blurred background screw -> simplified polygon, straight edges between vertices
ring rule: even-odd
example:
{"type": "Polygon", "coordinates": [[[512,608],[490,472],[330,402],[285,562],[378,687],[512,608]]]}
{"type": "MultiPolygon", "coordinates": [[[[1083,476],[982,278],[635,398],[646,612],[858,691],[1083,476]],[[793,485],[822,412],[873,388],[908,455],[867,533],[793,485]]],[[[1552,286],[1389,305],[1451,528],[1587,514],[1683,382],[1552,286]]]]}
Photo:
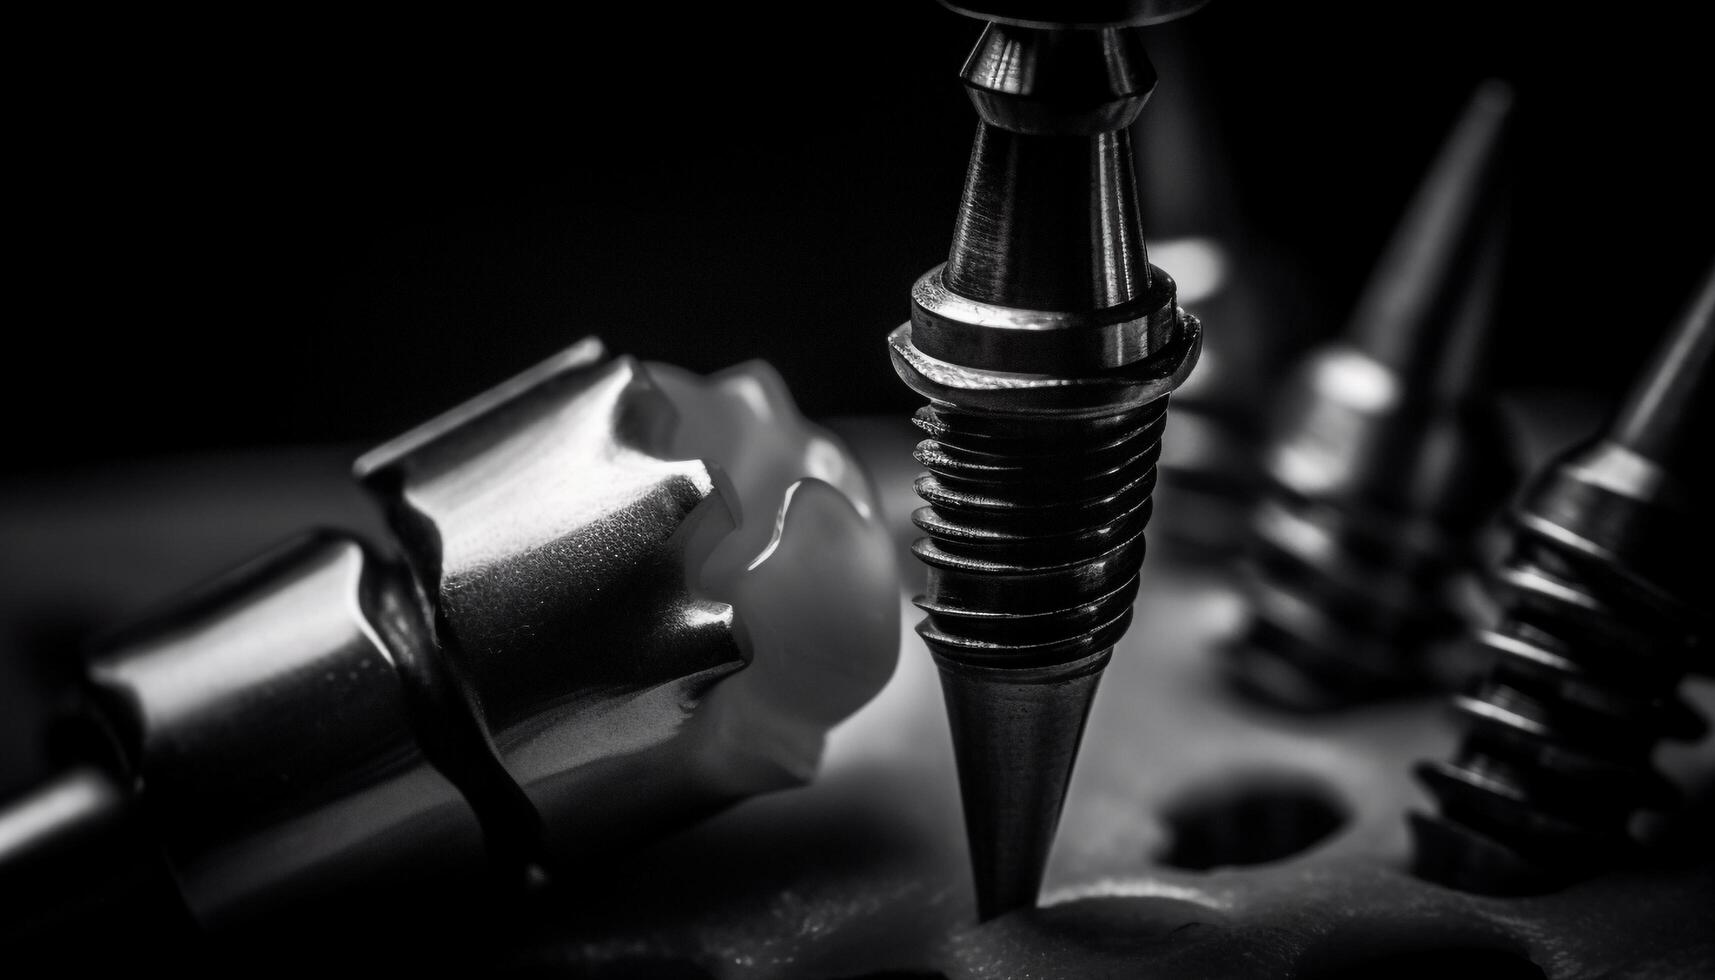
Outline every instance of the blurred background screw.
{"type": "Polygon", "coordinates": [[[1354,312],[1345,339],[1312,352],[1282,393],[1263,460],[1265,495],[1251,515],[1250,619],[1243,635],[1227,648],[1229,675],[1241,691],[1293,710],[1324,710],[1421,689],[1430,684],[1431,650],[1457,635],[1462,621],[1455,598],[1458,576],[1473,565],[1474,540],[1514,482],[1513,455],[1487,391],[1484,361],[1505,236],[1507,130],[1513,99],[1508,85],[1490,81],[1476,91],[1399,225],[1354,312]]]}
{"type": "Polygon", "coordinates": [[[1696,738],[1705,728],[1675,693],[1708,637],[1710,599],[1715,593],[1709,558],[1715,539],[1707,492],[1711,354],[1715,349],[1715,269],[1711,271],[1689,309],[1636,382],[1618,417],[1599,438],[1568,450],[1539,474],[1514,517],[1512,553],[1493,578],[1502,615],[1496,627],[1477,635],[1496,660],[1474,693],[1454,699],[1466,733],[1452,762],[1424,763],[1417,772],[1439,805],[1434,815],[1412,814],[1418,875],[1462,890],[1509,895],[1547,890],[1590,876],[1623,860],[1633,844],[1627,826],[1637,810],[1673,802],[1676,791],[1652,766],[1651,755],[1660,738],[1696,738]]]}

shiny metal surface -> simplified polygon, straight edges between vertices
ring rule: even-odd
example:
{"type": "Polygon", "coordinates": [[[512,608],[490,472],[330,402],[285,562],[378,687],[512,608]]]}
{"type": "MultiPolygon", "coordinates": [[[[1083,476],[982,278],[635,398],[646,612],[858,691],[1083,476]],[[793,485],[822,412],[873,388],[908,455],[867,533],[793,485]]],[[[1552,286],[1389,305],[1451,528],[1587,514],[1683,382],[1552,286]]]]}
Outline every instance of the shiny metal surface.
{"type": "Polygon", "coordinates": [[[10,930],[31,922],[47,910],[90,890],[114,874],[114,867],[126,861],[128,824],[133,820],[134,801],[129,787],[122,785],[108,767],[84,763],[57,774],[20,797],[0,804],[0,921],[10,930]]]}
{"type": "Polygon", "coordinates": [[[863,704],[891,675],[897,643],[896,570],[868,480],[838,440],[801,418],[778,375],[758,362],[706,379],[670,367],[611,357],[592,338],[363,457],[357,471],[388,507],[409,567],[335,531],[300,536],[118,636],[87,669],[85,719],[111,738],[124,778],[90,782],[77,768],[0,815],[4,904],[31,891],[15,871],[110,823],[135,826],[134,850],[162,847],[190,911],[205,924],[264,923],[324,906],[356,911],[366,897],[403,910],[417,887],[497,881],[513,887],[614,853],[751,794],[804,783],[816,773],[827,728],[863,704]]]}
{"type": "MultiPolygon", "coordinates": [[[[816,977],[1083,978],[1099,976],[1185,978],[1365,977],[1431,975],[1582,980],[1619,976],[1696,977],[1715,967],[1715,933],[1705,928],[1715,900],[1715,870],[1704,827],[1711,811],[1706,791],[1666,831],[1650,866],[1601,876],[1551,896],[1492,899],[1413,878],[1403,812],[1421,800],[1409,774],[1412,759],[1445,753],[1455,741],[1440,700],[1425,695],[1328,715],[1283,715],[1231,694],[1215,653],[1242,621],[1244,594],[1220,568],[1161,553],[1146,563],[1136,616],[1153,626],[1120,639],[1091,713],[1040,907],[974,924],[967,852],[939,673],[907,625],[899,671],[884,692],[832,732],[822,774],[803,791],[756,797],[635,858],[622,869],[548,897],[551,910],[499,938],[499,961],[513,968],[578,976],[679,975],[747,979],[816,977]],[[1297,815],[1312,805],[1332,819],[1313,835],[1297,815]]],[[[867,419],[840,430],[878,477],[889,522],[904,536],[917,501],[910,492],[909,429],[867,419]]],[[[1714,786],[1715,762],[1705,747],[1667,745],[1660,762],[1682,786],[1714,786]]],[[[1549,437],[1564,429],[1564,416],[1545,403],[1524,416],[1549,437]]],[[[1686,692],[1704,711],[1715,705],[1715,687],[1700,680],[1686,692]]]]}
{"type": "Polygon", "coordinates": [[[129,794],[115,783],[110,775],[93,765],[69,770],[40,787],[29,796],[7,805],[0,819],[0,866],[9,874],[17,864],[48,851],[76,847],[85,830],[119,817],[129,803],[129,794]],[[64,843],[47,840],[54,837],[64,838],[64,843]]]}
{"type": "Polygon", "coordinates": [[[935,403],[960,406],[974,413],[1028,417],[1033,415],[1074,421],[1102,417],[1114,403],[1148,403],[1170,394],[1195,366],[1203,335],[1200,321],[1188,314],[1180,320],[1173,339],[1149,357],[1109,371],[1075,376],[1036,375],[968,368],[926,355],[912,343],[912,325],[907,322],[888,336],[889,355],[897,373],[913,391],[935,403]]]}
{"type": "Polygon", "coordinates": [[[1045,28],[1091,29],[1126,25],[1143,26],[1168,22],[1203,7],[1209,0],[1072,0],[1068,2],[1045,2],[1041,0],[941,0],[945,7],[971,16],[1018,26],[1045,28]]]}
{"type": "MultiPolygon", "coordinates": [[[[925,535],[912,549],[929,569],[918,630],[941,668],[981,918],[1034,904],[1087,715],[1112,647],[1131,624],[1168,395],[1196,362],[1202,327],[1178,307],[1173,280],[1149,264],[1139,218],[1130,127],[1154,87],[1156,77],[1135,27],[1061,31],[1020,25],[1004,15],[986,27],[962,75],[980,119],[948,259],[917,282],[911,320],[887,338],[894,368],[907,385],[930,402],[914,419],[927,435],[914,456],[929,471],[914,483],[925,504],[912,518],[925,535]]],[[[1150,19],[1142,10],[1127,10],[1127,21],[1150,19]]]]}
{"type": "Polygon", "coordinates": [[[1416,869],[1425,877],[1458,888],[1490,894],[1541,893],[1635,860],[1631,824],[1638,810],[1671,808],[1679,793],[1655,768],[1653,757],[1662,738],[1699,739],[1708,726],[1678,699],[1685,674],[1706,664],[1715,581],[1706,557],[1715,545],[1715,526],[1708,509],[1706,459],[1712,428],[1710,391],[1715,390],[1715,272],[1713,268],[1681,321],[1640,376],[1616,419],[1595,441],[1569,449],[1538,474],[1513,517],[1512,552],[1492,578],[1501,613],[1498,624],[1477,634],[1494,663],[1478,688],[1454,700],[1466,733],[1451,761],[1424,763],[1418,773],[1437,801],[1436,813],[1414,815],[1416,869]]]}
{"type": "MultiPolygon", "coordinates": [[[[1027,183],[1032,174],[1008,169],[1009,142],[1004,134],[1086,136],[1094,141],[1069,140],[1056,146],[1061,156],[1030,152],[1041,159],[1018,158],[1020,165],[1048,168],[1068,165],[1088,167],[1101,177],[1085,192],[1103,215],[1119,216],[1129,203],[1122,200],[1106,201],[1095,191],[1101,182],[1113,182],[1117,147],[1158,80],[1136,30],[1045,31],[993,23],[986,28],[962,70],[967,93],[980,118],[992,128],[980,132],[973,154],[993,157],[985,169],[997,177],[1027,183]]],[[[1042,230],[1052,229],[1056,238],[1074,229],[1086,208],[1060,209],[1046,201],[1008,200],[1017,188],[1003,194],[977,193],[969,197],[974,213],[961,213],[957,234],[966,235],[966,224],[981,222],[992,202],[1027,204],[1037,213],[1042,230]]],[[[1125,255],[1128,249],[1105,250],[1084,248],[1061,261],[1096,260],[1125,255]]],[[[1093,225],[1106,235],[1125,236],[1137,231],[1121,222],[1098,219],[1093,225]]],[[[996,241],[1011,248],[1027,247],[1034,234],[1009,230],[996,241]]],[[[1021,264],[996,280],[995,285],[1007,290],[1012,279],[1031,276],[1032,270],[1021,264]]],[[[1076,182],[1055,181],[1030,190],[1078,194],[1076,182]]],[[[969,292],[958,268],[950,275],[956,289],[969,292]]],[[[1125,283],[1103,282],[1110,291],[1125,283]]],[[[1125,298],[1109,296],[1108,306],[1125,298]]],[[[970,251],[954,248],[955,257],[970,251]]],[[[1017,208],[1002,206],[1002,215],[1017,208]]]]}
{"type": "Polygon", "coordinates": [[[1151,279],[1139,224],[1129,127],[1154,89],[1155,74],[1135,28],[1084,34],[988,25],[961,76],[980,119],[943,279],[950,292],[976,301],[1031,310],[1087,312],[1124,304],[1148,288],[1151,279]]]}
{"type": "Polygon", "coordinates": [[[1156,269],[1147,292],[1122,304],[1091,311],[1058,312],[1015,308],[972,300],[953,292],[944,280],[944,266],[933,269],[919,280],[912,292],[911,344],[922,354],[969,369],[1036,374],[1079,374],[1121,368],[1146,358],[1178,338],[1174,281],[1156,269]]]}
{"type": "Polygon", "coordinates": [[[223,578],[156,624],[145,626],[91,664],[92,695],[134,775],[146,821],[167,852],[187,901],[196,915],[212,923],[242,919],[340,893],[359,880],[433,878],[483,862],[483,842],[475,814],[452,784],[430,763],[415,731],[408,649],[427,643],[404,577],[350,538],[327,534],[299,538],[223,578]]]}
{"type": "MultiPolygon", "coordinates": [[[[1086,728],[1084,758],[1067,798],[1062,837],[1046,873],[1045,907],[975,926],[955,769],[937,671],[913,631],[909,596],[898,595],[891,612],[906,653],[884,691],[831,731],[818,777],[803,789],[755,796],[686,830],[481,919],[454,917],[436,929],[411,919],[399,931],[368,931],[356,952],[378,972],[519,972],[546,976],[780,978],[890,975],[957,978],[1019,976],[1303,977],[1412,976],[1411,971],[1582,980],[1619,976],[1703,977],[1715,963],[1707,912],[1715,906],[1715,874],[1707,832],[1715,767],[1708,744],[1663,743],[1656,763],[1693,798],[1652,830],[1649,863],[1536,897],[1494,899],[1415,880],[1402,812],[1423,802],[1409,775],[1411,760],[1448,754],[1456,739],[1436,699],[1406,699],[1329,715],[1284,716],[1230,696],[1214,653],[1240,622],[1244,599],[1222,569],[1158,551],[1146,565],[1137,618],[1154,626],[1121,639],[1086,728]],[[1304,799],[1333,800],[1338,825],[1313,840],[1294,830],[1304,799]]],[[[204,520],[243,526],[250,515],[295,514],[303,499],[332,499],[344,487],[337,450],[326,467],[273,472],[211,501],[201,496],[217,461],[182,461],[177,481],[163,465],[103,475],[102,490],[148,483],[193,501],[204,520]]],[[[873,471],[900,568],[911,570],[912,428],[901,418],[840,419],[835,432],[873,471]]],[[[210,973],[254,970],[259,954],[283,971],[309,971],[352,960],[353,948],[308,929],[283,942],[220,949],[201,936],[192,949],[210,973]]],[[[1559,399],[1535,398],[1514,403],[1528,446],[1561,444],[1585,423],[1559,399]]],[[[87,578],[137,588],[141,557],[95,568],[106,544],[67,533],[87,578]]],[[[191,953],[124,947],[131,968],[180,968],[191,953]]],[[[1705,714],[1715,707],[1715,686],[1694,676],[1683,692],[1705,714]]],[[[152,506],[149,517],[171,538],[178,534],[177,507],[152,506]]]]}
{"type": "MultiPolygon", "coordinates": [[[[581,833],[561,821],[590,815],[595,789],[572,774],[648,750],[674,734],[712,683],[741,669],[745,659],[733,637],[731,607],[692,595],[686,578],[734,522],[708,468],[699,461],[666,461],[648,450],[671,425],[671,408],[631,358],[607,359],[599,348],[581,345],[471,411],[433,422],[360,459],[356,472],[384,498],[434,611],[439,648],[470,700],[507,776],[529,798],[535,822],[552,850],[572,847],[581,833]]],[[[614,831],[649,830],[638,823],[660,801],[633,791],[619,799],[640,812],[604,805],[614,831]]],[[[533,829],[528,819],[508,832],[526,835],[533,829]]]]}
{"type": "Polygon", "coordinates": [[[392,520],[428,587],[442,653],[476,709],[495,760],[531,807],[509,832],[540,833],[544,858],[563,865],[627,841],[643,839],[750,793],[800,783],[813,773],[823,727],[863,702],[885,679],[892,663],[890,619],[875,620],[863,598],[893,592],[884,538],[859,510],[869,493],[861,475],[797,414],[777,377],[756,366],[706,388],[682,372],[671,376],[672,399],[642,363],[580,346],[490,398],[475,412],[459,410],[360,460],[357,471],[389,504],[392,520]],[[806,625],[780,613],[787,577],[844,594],[830,621],[806,625]],[[840,547],[843,566],[792,548],[774,560],[769,532],[800,524],[800,513],[820,516],[792,536],[840,547]],[[844,649],[839,668],[817,673],[829,644],[844,649]],[[675,454],[692,449],[734,465],[732,471],[675,454]],[[757,615],[740,625],[732,607],[744,595],[757,615]],[[854,618],[853,629],[829,640],[829,622],[854,618]],[[710,575],[718,550],[734,539],[721,574],[710,575]],[[772,626],[783,635],[762,641],[755,632],[772,626]]]}
{"type": "Polygon", "coordinates": [[[1250,521],[1253,566],[1251,627],[1227,654],[1235,684],[1268,702],[1296,710],[1326,710],[1442,683],[1437,653],[1461,628],[1456,584],[1474,565],[1478,534],[1512,487],[1515,454],[1487,386],[1483,357],[1502,254],[1506,192],[1506,134],[1513,96],[1501,83],[1489,83],[1475,94],[1390,241],[1354,313],[1346,338],[1310,353],[1279,396],[1261,466],[1267,485],[1250,521]]]}

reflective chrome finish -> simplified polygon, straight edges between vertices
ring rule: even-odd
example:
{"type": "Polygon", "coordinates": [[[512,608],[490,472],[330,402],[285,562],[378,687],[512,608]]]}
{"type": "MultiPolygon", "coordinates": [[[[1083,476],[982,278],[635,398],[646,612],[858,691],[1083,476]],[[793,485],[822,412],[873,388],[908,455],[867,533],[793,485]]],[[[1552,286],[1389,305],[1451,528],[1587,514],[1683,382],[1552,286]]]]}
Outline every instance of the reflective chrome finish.
{"type": "Polygon", "coordinates": [[[916,283],[911,320],[888,336],[889,354],[901,379],[930,402],[915,418],[928,436],[915,455],[928,471],[915,485],[926,504],[913,518],[925,535],[912,550],[928,566],[927,587],[916,603],[927,615],[918,628],[938,664],[957,757],[979,912],[984,920],[1034,903],[1090,706],[1113,645],[1131,624],[1168,395],[1192,369],[1202,342],[1200,323],[1178,307],[1174,281],[1148,263],[1137,199],[1130,129],[1157,81],[1134,24],[1177,16],[1197,3],[1101,5],[1101,23],[1084,24],[1097,5],[955,4],[954,8],[991,20],[962,72],[979,124],[948,260],[916,283]]]}
{"type": "Polygon", "coordinates": [[[709,378],[608,354],[592,338],[363,457],[356,471],[388,508],[405,560],[382,560],[356,539],[328,531],[303,537],[225,577],[160,617],[120,636],[88,669],[89,717],[111,736],[124,780],[81,768],[0,813],[0,907],[29,897],[18,870],[127,820],[160,844],[191,910],[208,924],[251,920],[283,907],[412,888],[491,872],[514,883],[565,870],[759,792],[801,784],[815,775],[827,730],[869,699],[891,675],[899,638],[895,563],[869,480],[843,446],[799,415],[778,375],[758,362],[709,378]]]}
{"type": "MultiPolygon", "coordinates": [[[[753,532],[779,527],[794,506],[832,530],[842,566],[800,555],[795,580],[840,591],[856,611],[831,611],[833,619],[865,616],[860,596],[889,594],[892,578],[882,536],[851,507],[867,504],[868,490],[854,466],[836,466],[844,453],[797,416],[779,379],[760,366],[738,371],[706,387],[681,372],[576,348],[485,399],[478,412],[459,410],[363,457],[357,472],[388,501],[392,521],[429,590],[442,654],[477,711],[498,765],[529,801],[513,833],[542,833],[546,859],[564,861],[650,834],[759,790],[803,781],[813,770],[822,730],[867,699],[891,670],[892,630],[885,623],[864,625],[843,636],[850,655],[840,673],[804,676],[736,718],[711,706],[718,684],[745,671],[773,673],[782,657],[816,662],[827,622],[786,629],[784,644],[756,662],[759,644],[736,625],[732,601],[748,590],[744,572],[771,577],[787,557],[763,571],[769,539],[753,532]],[[842,693],[843,709],[768,742],[760,762],[710,758],[712,714],[730,731],[763,731],[765,720],[799,715],[802,701],[824,687],[842,693]],[[742,521],[747,527],[744,565],[709,581],[709,565],[742,521]],[[694,446],[734,471],[674,456],[694,446]],[[840,481],[838,492],[824,482],[789,488],[806,477],[840,481]],[[654,380],[652,369],[664,373],[675,398],[654,380]],[[754,437],[766,425],[775,438],[754,437]]],[[[755,626],[781,619],[775,596],[754,600],[755,626]]],[[[745,739],[723,744],[731,757],[746,753],[745,739]]]]}
{"type": "MultiPolygon", "coordinates": [[[[734,522],[709,470],[701,461],[667,461],[650,452],[649,442],[665,439],[673,411],[632,358],[603,359],[598,349],[575,350],[485,400],[476,413],[459,410],[363,457],[356,472],[388,502],[392,521],[429,596],[441,653],[471,701],[507,775],[529,798],[534,817],[512,831],[527,835],[536,821],[551,838],[563,833],[560,818],[591,810],[594,788],[572,774],[624,756],[645,752],[674,735],[711,684],[743,667],[744,657],[733,639],[731,607],[692,595],[686,579],[734,522]]],[[[656,800],[630,791],[603,804],[621,830],[633,828],[639,815],[622,811],[634,803],[648,812],[656,800]]]]}
{"type": "Polygon", "coordinates": [[[1043,0],[941,0],[944,6],[970,16],[1001,23],[1040,28],[1092,29],[1125,25],[1144,26],[1168,22],[1198,9],[1210,0],[1066,0],[1062,3],[1043,0]]]}
{"type": "Polygon", "coordinates": [[[385,566],[353,539],[324,532],[288,543],[209,586],[165,619],[143,627],[91,665],[92,693],[136,780],[147,818],[165,847],[190,908],[206,921],[220,922],[339,893],[364,877],[409,881],[481,864],[484,844],[475,814],[450,781],[431,765],[414,727],[412,652],[429,642],[403,570],[385,566]]]}

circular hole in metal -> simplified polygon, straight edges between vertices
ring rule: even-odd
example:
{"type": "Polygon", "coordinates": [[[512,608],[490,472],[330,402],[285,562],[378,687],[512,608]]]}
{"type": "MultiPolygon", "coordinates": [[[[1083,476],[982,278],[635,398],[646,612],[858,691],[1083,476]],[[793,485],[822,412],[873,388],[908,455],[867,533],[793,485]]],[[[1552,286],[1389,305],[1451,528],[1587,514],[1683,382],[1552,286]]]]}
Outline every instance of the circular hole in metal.
{"type": "Polygon", "coordinates": [[[1347,822],[1349,814],[1334,792],[1309,776],[1249,775],[1194,789],[1162,813],[1170,841],[1159,861],[1168,866],[1190,870],[1207,870],[1221,867],[1255,865],[1282,860],[1307,850],[1333,834],[1347,822]]]}
{"type": "Polygon", "coordinates": [[[1517,953],[1498,949],[1453,948],[1396,952],[1344,963],[1336,968],[1306,974],[1307,980],[1355,980],[1384,977],[1394,980],[1443,980],[1449,977],[1478,977],[1496,980],[1546,980],[1546,972],[1529,959],[1517,953]]]}

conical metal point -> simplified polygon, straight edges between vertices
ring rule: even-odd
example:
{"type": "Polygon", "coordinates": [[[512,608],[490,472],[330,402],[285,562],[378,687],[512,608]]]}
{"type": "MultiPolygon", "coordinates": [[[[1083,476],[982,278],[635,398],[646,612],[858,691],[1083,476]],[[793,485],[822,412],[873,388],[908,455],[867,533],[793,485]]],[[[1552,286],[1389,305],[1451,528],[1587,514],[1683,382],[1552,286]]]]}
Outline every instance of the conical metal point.
{"type": "Polygon", "coordinates": [[[974,666],[936,655],[958,769],[979,917],[983,921],[1035,905],[1089,712],[1102,674],[1111,656],[1111,648],[1069,664],[1030,668],[974,666]]]}
{"type": "Polygon", "coordinates": [[[1672,469],[1691,468],[1693,457],[1708,451],[1696,436],[1709,424],[1715,386],[1715,372],[1710,369],[1715,357],[1715,267],[1711,267],[1696,294],[1628,397],[1619,414],[1610,438],[1616,443],[1672,469]]]}
{"type": "Polygon", "coordinates": [[[1453,588],[1473,565],[1472,547],[1515,483],[1515,457],[1485,379],[1492,316],[1505,265],[1513,94],[1506,82],[1490,81],[1478,86],[1422,182],[1377,264],[1341,341],[1313,350],[1281,392],[1260,463],[1266,487],[1248,522],[1250,623],[1226,650],[1229,678],[1242,693],[1274,708],[1322,713],[1418,692],[1464,670],[1446,651],[1465,613],[1453,588]]]}
{"type": "MultiPolygon", "coordinates": [[[[1471,319],[1458,313],[1474,284],[1492,291],[1493,283],[1472,284],[1468,279],[1484,250],[1482,242],[1491,236],[1508,189],[1508,139],[1514,104],[1513,88],[1504,81],[1490,79],[1476,89],[1396,227],[1353,312],[1350,332],[1353,345],[1381,364],[1404,375],[1422,375],[1427,365],[1439,366],[1451,359],[1473,364],[1481,359],[1481,346],[1448,327],[1471,319]]],[[[1485,322],[1469,324],[1466,333],[1486,334],[1485,322]]]]}

